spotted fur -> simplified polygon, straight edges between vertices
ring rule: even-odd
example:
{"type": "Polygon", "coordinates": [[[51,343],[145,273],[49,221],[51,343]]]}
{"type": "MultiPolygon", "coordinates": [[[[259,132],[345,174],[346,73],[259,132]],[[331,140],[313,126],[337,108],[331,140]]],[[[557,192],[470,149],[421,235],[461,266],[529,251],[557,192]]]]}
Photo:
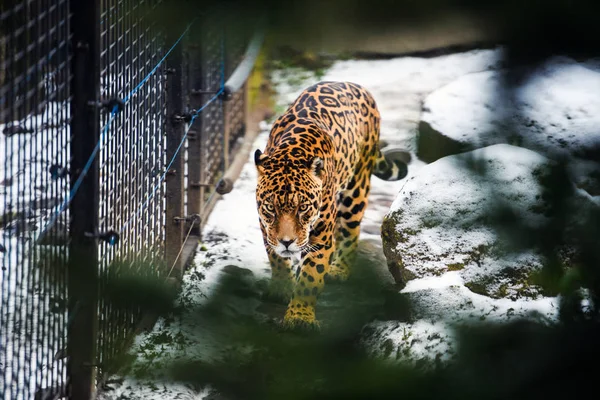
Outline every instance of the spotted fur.
{"type": "Polygon", "coordinates": [[[315,308],[317,297],[323,288],[325,277],[342,280],[348,277],[352,255],[357,245],[361,221],[368,203],[371,173],[385,180],[398,180],[406,176],[407,168],[404,162],[388,160],[381,154],[378,146],[380,123],[380,115],[372,95],[359,85],[347,82],[322,82],[306,89],[290,107],[274,122],[264,154],[259,149],[254,154],[259,177],[256,192],[260,224],[272,270],[271,291],[290,300],[283,321],[288,325],[316,325],[315,308]],[[292,268],[294,259],[300,263],[294,274],[292,268]]]}

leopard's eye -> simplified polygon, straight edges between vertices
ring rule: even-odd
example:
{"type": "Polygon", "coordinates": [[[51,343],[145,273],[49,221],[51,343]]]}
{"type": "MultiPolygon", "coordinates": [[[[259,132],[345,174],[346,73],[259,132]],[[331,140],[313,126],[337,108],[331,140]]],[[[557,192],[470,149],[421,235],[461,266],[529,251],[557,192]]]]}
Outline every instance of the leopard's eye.
{"type": "Polygon", "coordinates": [[[269,212],[274,212],[274,208],[273,204],[269,203],[265,203],[264,205],[264,209],[269,212]]]}
{"type": "Polygon", "coordinates": [[[299,206],[299,210],[300,212],[304,212],[308,210],[309,206],[309,204],[308,203],[304,203],[299,206]]]}

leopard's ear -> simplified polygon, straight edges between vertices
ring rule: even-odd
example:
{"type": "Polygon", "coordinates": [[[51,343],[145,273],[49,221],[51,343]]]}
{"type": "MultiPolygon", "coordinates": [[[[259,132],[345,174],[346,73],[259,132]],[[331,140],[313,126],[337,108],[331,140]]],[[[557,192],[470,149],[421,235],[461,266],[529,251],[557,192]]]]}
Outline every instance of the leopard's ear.
{"type": "Polygon", "coordinates": [[[317,156],[316,156],[311,160],[310,165],[310,169],[313,175],[314,175],[320,179],[323,179],[324,171],[324,163],[323,159],[317,156]]]}
{"type": "Polygon", "coordinates": [[[260,175],[261,174],[265,171],[262,165],[262,164],[267,157],[266,155],[262,153],[260,149],[257,149],[254,154],[254,158],[255,164],[260,175]]]}

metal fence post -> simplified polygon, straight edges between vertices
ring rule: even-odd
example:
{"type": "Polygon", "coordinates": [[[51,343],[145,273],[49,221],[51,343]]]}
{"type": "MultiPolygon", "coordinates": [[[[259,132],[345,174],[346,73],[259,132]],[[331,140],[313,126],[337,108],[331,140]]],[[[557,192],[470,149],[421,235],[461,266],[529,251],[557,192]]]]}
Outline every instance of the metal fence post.
{"type": "MultiPolygon", "coordinates": [[[[74,400],[93,399],[95,389],[96,367],[98,280],[98,246],[97,241],[99,193],[98,178],[98,163],[95,157],[70,205],[70,237],[68,279],[69,303],[68,353],[69,357],[67,369],[70,398],[74,400]]],[[[100,38],[99,34],[100,4],[99,0],[71,2],[72,61],[71,142],[70,178],[72,187],[84,169],[98,142],[100,130],[97,105],[99,99],[100,79],[100,38]]]]}
{"type": "MultiPolygon", "coordinates": [[[[188,162],[188,181],[187,200],[188,214],[202,214],[202,205],[204,201],[205,188],[203,184],[204,180],[203,172],[205,161],[202,155],[202,117],[200,114],[189,133],[188,162]]],[[[190,90],[190,106],[195,109],[201,107],[208,96],[203,93],[205,88],[203,80],[202,55],[201,49],[202,43],[201,33],[196,29],[193,36],[195,42],[189,46],[187,50],[189,54],[188,60],[189,64],[189,72],[188,83],[190,90]]],[[[192,232],[196,235],[200,234],[200,223],[192,232]]]]}
{"type": "MultiPolygon", "coordinates": [[[[176,219],[184,216],[184,153],[182,148],[175,158],[166,178],[166,221],[165,242],[167,267],[173,270],[177,278],[182,277],[182,262],[178,255],[184,241],[183,232],[185,221],[176,219]]],[[[182,44],[174,49],[167,60],[168,71],[167,82],[167,111],[166,132],[167,136],[166,155],[167,163],[172,159],[181,143],[184,134],[185,124],[178,116],[182,116],[184,109],[183,94],[183,75],[182,44]]]]}

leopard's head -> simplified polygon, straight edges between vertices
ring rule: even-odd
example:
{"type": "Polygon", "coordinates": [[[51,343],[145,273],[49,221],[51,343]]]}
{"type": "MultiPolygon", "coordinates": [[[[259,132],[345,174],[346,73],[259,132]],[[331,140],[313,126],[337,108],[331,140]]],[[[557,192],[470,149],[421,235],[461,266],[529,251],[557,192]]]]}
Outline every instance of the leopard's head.
{"type": "Polygon", "coordinates": [[[280,256],[286,258],[300,258],[302,253],[309,253],[313,250],[309,241],[309,233],[320,216],[324,176],[324,160],[317,156],[303,156],[294,157],[288,152],[281,151],[267,155],[256,149],[254,157],[259,176],[256,191],[256,198],[260,222],[266,234],[267,244],[280,256]]]}

